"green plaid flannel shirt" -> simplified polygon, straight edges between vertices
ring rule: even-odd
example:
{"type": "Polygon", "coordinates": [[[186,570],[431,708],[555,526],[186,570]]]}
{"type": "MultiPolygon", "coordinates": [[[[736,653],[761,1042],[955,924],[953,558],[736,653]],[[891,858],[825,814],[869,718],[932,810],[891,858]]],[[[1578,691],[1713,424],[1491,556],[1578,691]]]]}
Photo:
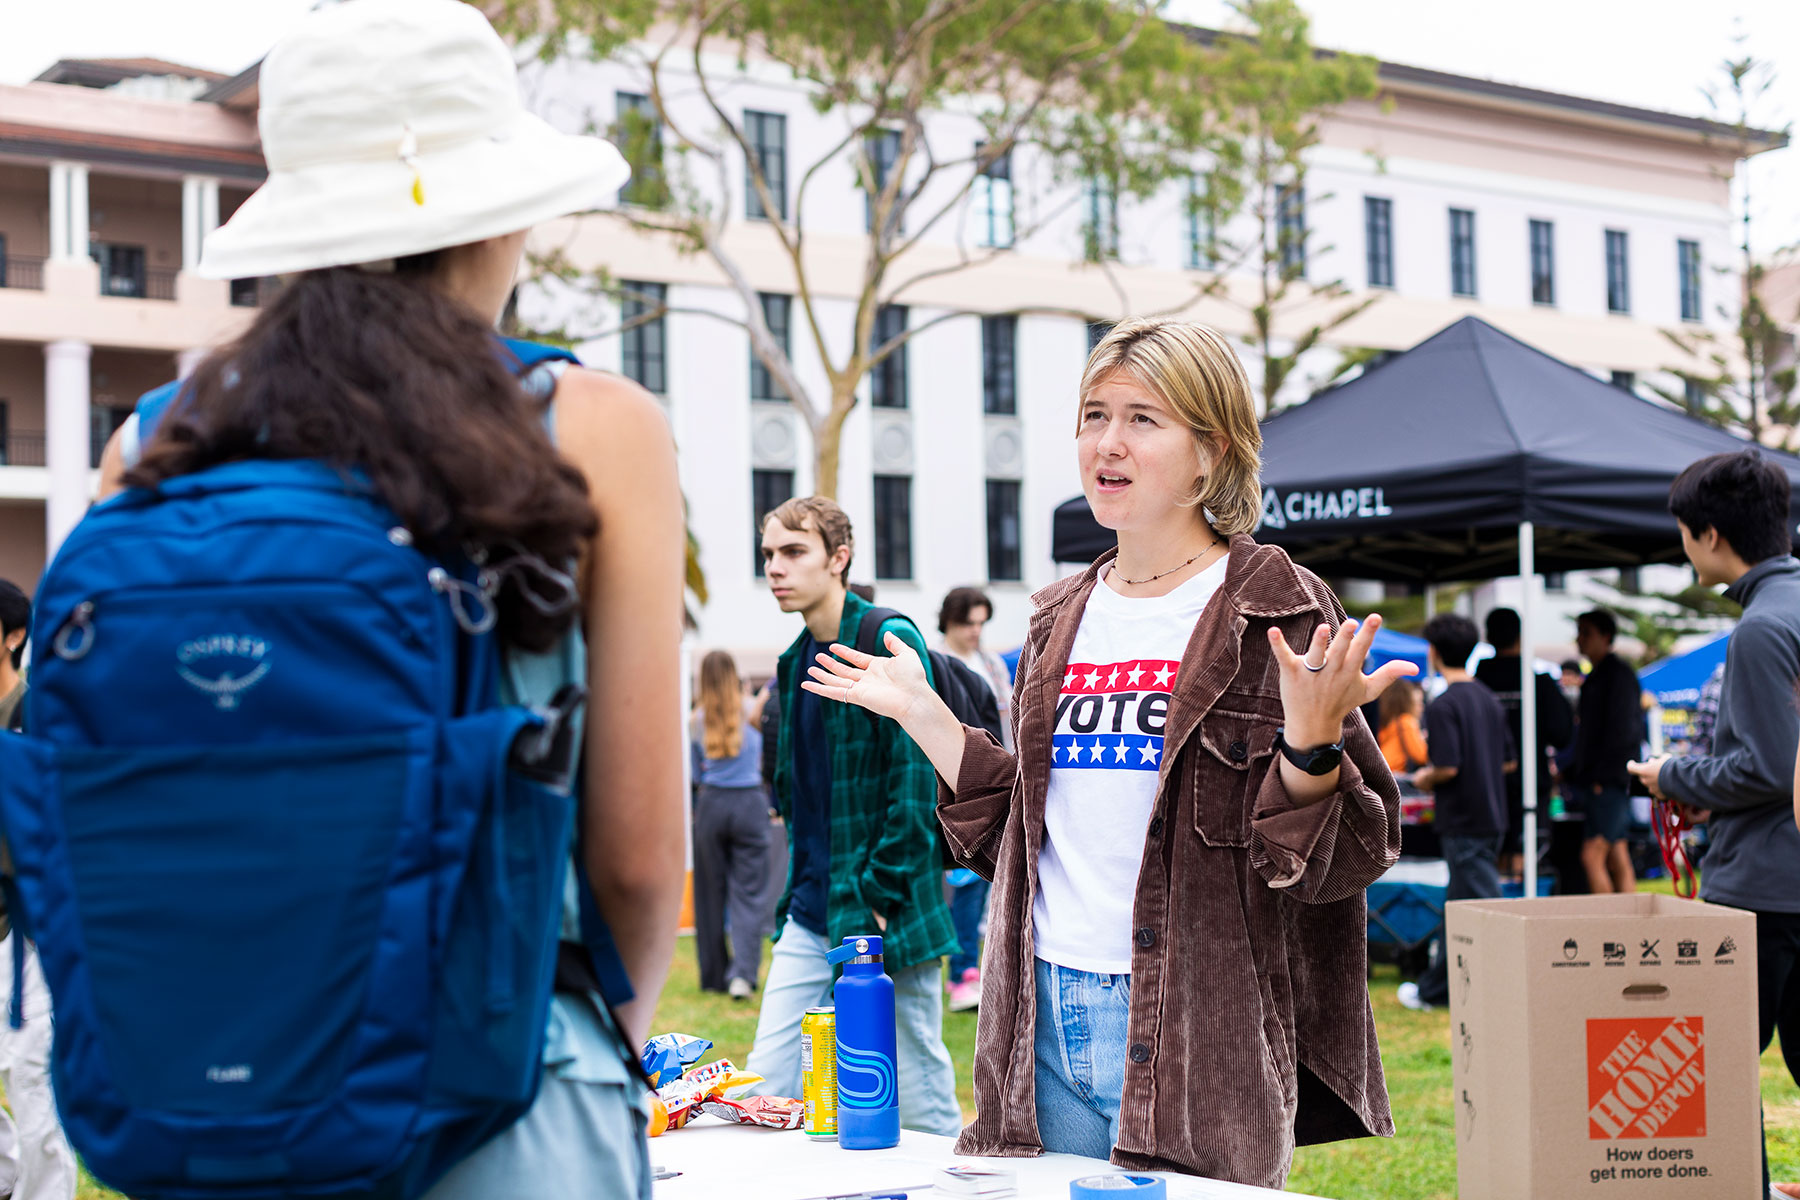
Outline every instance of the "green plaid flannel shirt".
{"type": "MultiPolygon", "coordinates": [[[[895,722],[846,703],[824,702],[823,719],[831,753],[830,864],[827,904],[827,939],[834,946],[844,937],[878,932],[870,912],[879,912],[887,921],[883,944],[886,964],[892,971],[953,953],[958,944],[944,895],[936,807],[937,776],[927,757],[895,722]]],[[[782,710],[775,775],[775,802],[785,821],[791,821],[793,774],[792,721],[806,664],[799,663],[805,632],[778,659],[778,684],[782,710]]],[[[852,646],[868,603],[852,593],[846,595],[837,641],[852,646]]],[[[899,634],[930,666],[923,641],[910,622],[888,621],[881,629],[899,634]]],[[[776,914],[777,935],[785,923],[792,887],[792,869],[776,914]]]]}

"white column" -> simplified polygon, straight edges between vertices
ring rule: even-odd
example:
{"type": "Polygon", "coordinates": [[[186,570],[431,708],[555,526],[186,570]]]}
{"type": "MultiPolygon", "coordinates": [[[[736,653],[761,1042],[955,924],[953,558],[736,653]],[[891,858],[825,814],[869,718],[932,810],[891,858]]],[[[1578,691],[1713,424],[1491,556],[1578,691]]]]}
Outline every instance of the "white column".
{"type": "Polygon", "coordinates": [[[85,514],[91,499],[90,471],[91,345],[80,341],[62,340],[45,345],[45,395],[46,459],[49,481],[46,509],[46,553],[52,557],[61,541],[85,514]]]}
{"type": "Polygon", "coordinates": [[[208,347],[195,347],[180,351],[176,356],[177,366],[177,379],[185,379],[189,377],[210,352],[208,347]]]}
{"type": "Polygon", "coordinates": [[[183,179],[183,271],[192,272],[197,269],[205,240],[219,225],[219,180],[210,177],[190,176],[183,179]]]}
{"type": "Polygon", "coordinates": [[[1534,602],[1536,577],[1534,524],[1528,520],[1519,525],[1519,569],[1521,588],[1519,611],[1521,627],[1521,723],[1518,768],[1521,773],[1523,818],[1522,845],[1524,864],[1524,895],[1534,899],[1537,894],[1538,766],[1541,756],[1537,735],[1534,602]]]}
{"type": "Polygon", "coordinates": [[[54,262],[82,262],[88,260],[90,229],[88,185],[88,169],[85,164],[58,161],[50,165],[50,259],[54,262]]]}

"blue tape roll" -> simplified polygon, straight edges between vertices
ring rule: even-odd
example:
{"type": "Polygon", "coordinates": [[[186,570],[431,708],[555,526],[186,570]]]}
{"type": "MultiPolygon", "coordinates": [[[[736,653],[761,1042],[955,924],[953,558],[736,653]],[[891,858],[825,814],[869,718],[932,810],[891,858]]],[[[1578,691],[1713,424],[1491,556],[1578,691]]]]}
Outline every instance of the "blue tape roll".
{"type": "Polygon", "coordinates": [[[1167,1189],[1165,1181],[1159,1178],[1116,1173],[1090,1176],[1070,1182],[1070,1200],[1165,1200],[1167,1189]]]}

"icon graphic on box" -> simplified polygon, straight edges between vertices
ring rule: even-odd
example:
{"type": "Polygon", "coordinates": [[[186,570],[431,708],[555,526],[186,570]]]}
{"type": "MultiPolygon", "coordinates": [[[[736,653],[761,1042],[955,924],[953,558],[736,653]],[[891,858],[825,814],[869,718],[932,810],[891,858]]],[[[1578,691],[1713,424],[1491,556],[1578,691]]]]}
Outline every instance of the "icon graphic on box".
{"type": "Polygon", "coordinates": [[[1698,957],[1698,941],[1690,939],[1677,941],[1678,958],[1689,959],[1698,957]]]}
{"type": "Polygon", "coordinates": [[[1660,943],[1660,939],[1640,939],[1641,952],[1640,959],[1660,958],[1656,948],[1660,943]]]}
{"type": "Polygon", "coordinates": [[[1737,949],[1736,943],[1730,936],[1726,936],[1720,944],[1718,948],[1715,952],[1715,957],[1721,957],[1735,953],[1737,949]]]}
{"type": "Polygon", "coordinates": [[[1562,948],[1565,959],[1572,960],[1576,958],[1579,952],[1579,946],[1577,940],[1573,938],[1569,938],[1564,943],[1562,948]]]}
{"type": "Polygon", "coordinates": [[[1691,1016],[1587,1020],[1589,1139],[1705,1137],[1706,1089],[1703,1017],[1691,1016]]]}
{"type": "Polygon", "coordinates": [[[1606,960],[1621,960],[1626,957],[1627,951],[1624,943],[1608,941],[1603,944],[1603,953],[1606,960]]]}

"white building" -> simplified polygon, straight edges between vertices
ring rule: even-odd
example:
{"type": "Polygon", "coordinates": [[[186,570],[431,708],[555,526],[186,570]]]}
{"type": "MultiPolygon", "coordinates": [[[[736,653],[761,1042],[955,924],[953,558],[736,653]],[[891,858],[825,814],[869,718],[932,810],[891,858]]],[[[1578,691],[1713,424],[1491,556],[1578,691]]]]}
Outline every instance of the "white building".
{"type": "MultiPolygon", "coordinates": [[[[1377,291],[1381,299],[1315,351],[1280,399],[1303,399],[1349,346],[1402,350],[1463,315],[1473,313],[1541,348],[1629,387],[1683,364],[1663,329],[1709,329],[1728,337],[1736,313],[1729,211],[1731,159],[1708,121],[1383,63],[1381,97],[1331,114],[1309,166],[1310,281],[1342,280],[1356,297],[1377,291]]],[[[929,631],[942,593],[959,583],[985,585],[996,602],[992,644],[1014,645],[1022,635],[1029,593],[1060,574],[1050,555],[1050,510],[1080,490],[1072,453],[1074,391],[1089,345],[1087,323],[1073,316],[1009,315],[1023,309],[1065,308],[1105,321],[1128,315],[1103,270],[1082,259],[1089,197],[1053,187],[1023,149],[1011,162],[1013,223],[1030,233],[999,259],[901,292],[910,326],[966,310],[911,340],[899,384],[880,381],[899,407],[859,404],[844,431],[839,492],[860,539],[851,577],[877,583],[880,601],[913,614],[929,631]],[[1014,396],[996,395],[995,378],[1013,380],[1014,396]]],[[[785,496],[812,491],[812,451],[804,422],[760,385],[744,330],[707,314],[741,315],[743,303],[714,264],[602,214],[550,234],[578,263],[666,289],[667,317],[621,336],[601,336],[581,347],[590,363],[631,373],[667,399],[712,599],[700,614],[702,642],[733,648],[759,668],[798,631],[766,595],[753,557],[754,516],[785,496]]],[[[1189,303],[1200,278],[1182,188],[1149,200],[1119,202],[1119,258],[1109,269],[1135,314],[1180,308],[1235,335],[1250,330],[1242,308],[1215,300],[1189,303]]],[[[820,169],[805,198],[810,277],[830,345],[846,341],[865,237],[865,204],[848,153],[820,169]]],[[[726,109],[750,111],[783,163],[791,212],[795,177],[844,137],[844,118],[815,111],[802,87],[767,67],[709,66],[726,109]]],[[[541,112],[567,127],[612,125],[646,90],[644,74],[625,59],[600,64],[560,62],[531,81],[541,112]]],[[[786,297],[796,285],[767,221],[744,219],[746,182],[741,156],[732,156],[724,193],[710,175],[693,182],[734,215],[725,242],[758,291],[786,297]]],[[[904,261],[916,271],[980,244],[993,206],[985,187],[904,261]]],[[[708,115],[690,76],[663,78],[674,124],[705,128],[708,115]]],[[[933,146],[971,151],[982,130],[970,115],[945,111],[929,127],[933,146]]],[[[824,377],[793,308],[792,341],[802,382],[822,391],[824,377]]],[[[564,324],[567,303],[539,303],[524,311],[564,324]]],[[[1516,595],[1505,585],[1483,591],[1483,603],[1516,595]]]]}
{"type": "MultiPolygon", "coordinates": [[[[1384,63],[1381,100],[1349,104],[1326,120],[1307,183],[1312,281],[1342,279],[1354,294],[1382,297],[1311,357],[1282,400],[1302,399],[1350,346],[1402,350],[1469,312],[1596,373],[1643,379],[1680,363],[1664,328],[1730,330],[1736,293],[1728,201],[1728,143],[1705,121],[1384,63]]],[[[64,64],[25,88],[0,88],[0,508],[0,573],[28,585],[91,493],[93,450],[132,399],[243,326],[260,285],[207,283],[190,274],[204,236],[263,176],[255,132],[256,68],[224,81],[163,63],[64,64]]],[[[955,584],[984,584],[997,602],[992,645],[1020,640],[1030,592],[1060,573],[1050,556],[1050,510],[1079,491],[1073,456],[1074,389],[1090,343],[1084,318],[1018,313],[1053,308],[1099,320],[1150,312],[1179,308],[1237,335],[1249,328],[1242,308],[1215,300],[1188,304],[1200,279],[1182,189],[1118,205],[1119,257],[1104,270],[1083,260],[1088,197],[1048,186],[1044,164],[1018,151],[1007,187],[985,188],[899,264],[911,271],[949,262],[1007,216],[1023,235],[992,263],[917,285],[896,298],[912,328],[950,312],[969,312],[921,333],[881,380],[890,407],[857,406],[844,432],[839,492],[860,535],[853,578],[877,582],[881,601],[912,613],[930,630],[940,596],[955,584]]],[[[712,599],[699,613],[703,643],[739,650],[749,670],[763,669],[798,630],[764,591],[752,550],[755,513],[814,486],[807,427],[753,366],[744,330],[729,321],[743,305],[716,266],[603,212],[546,229],[538,244],[564,246],[577,262],[666,289],[667,317],[584,345],[589,363],[631,373],[666,398],[712,599]]],[[[805,198],[810,270],[828,346],[844,346],[865,240],[865,203],[847,154],[820,169],[805,198]]],[[[799,172],[843,136],[842,118],[817,114],[802,87],[772,68],[718,63],[722,104],[753,113],[766,156],[785,164],[784,202],[794,210],[799,172]]],[[[527,75],[534,106],[567,129],[611,125],[646,83],[627,57],[606,64],[559,63],[527,75]]],[[[796,281],[767,221],[746,219],[743,160],[733,155],[720,201],[729,205],[728,245],[758,292],[790,297],[796,281]]],[[[789,327],[801,382],[822,393],[824,370],[792,305],[789,327]]],[[[981,126],[966,112],[932,118],[933,143],[973,147],[981,126]]],[[[665,80],[679,120],[704,119],[690,80],[665,80]]],[[[569,305],[528,301],[524,311],[563,323],[569,305]]],[[[594,330],[617,326],[611,310],[591,318],[594,330]]]]}

